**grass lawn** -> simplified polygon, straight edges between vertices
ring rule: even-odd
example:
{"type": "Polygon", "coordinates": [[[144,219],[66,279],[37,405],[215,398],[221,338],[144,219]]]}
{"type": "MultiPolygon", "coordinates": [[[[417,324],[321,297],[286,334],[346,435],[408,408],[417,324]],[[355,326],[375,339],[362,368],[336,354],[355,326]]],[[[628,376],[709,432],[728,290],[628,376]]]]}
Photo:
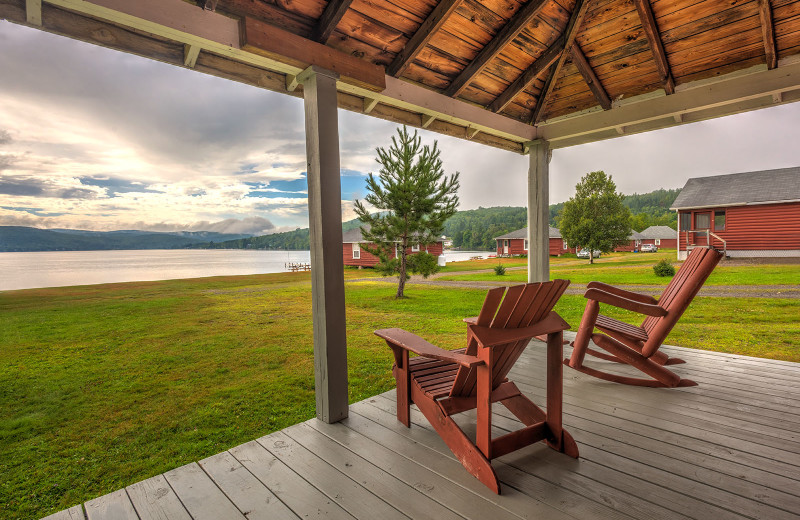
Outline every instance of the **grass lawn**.
{"type": "MultiPolygon", "coordinates": [[[[309,272],[43,289],[0,293],[0,454],[0,518],[38,518],[314,416],[313,355],[309,272]]],[[[393,387],[391,353],[371,331],[394,325],[423,334],[428,340],[447,348],[461,347],[465,331],[461,318],[478,313],[485,290],[410,286],[407,300],[394,300],[394,287],[368,281],[347,283],[348,355],[351,401],[357,401],[393,387]]],[[[673,344],[759,356],[800,361],[800,300],[698,298],[670,337],[673,344]]],[[[585,301],[581,296],[564,296],[556,308],[573,326],[577,326],[585,301]]]]}

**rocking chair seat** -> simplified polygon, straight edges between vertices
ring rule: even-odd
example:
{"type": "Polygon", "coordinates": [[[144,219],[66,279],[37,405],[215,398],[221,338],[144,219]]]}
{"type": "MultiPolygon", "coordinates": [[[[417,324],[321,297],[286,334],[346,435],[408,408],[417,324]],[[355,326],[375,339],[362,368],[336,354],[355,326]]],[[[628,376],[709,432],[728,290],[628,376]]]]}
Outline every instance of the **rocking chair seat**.
{"type": "Polygon", "coordinates": [[[602,315],[598,315],[595,323],[595,327],[606,333],[623,335],[633,340],[644,342],[648,340],[648,334],[642,327],[633,325],[602,315]]]}

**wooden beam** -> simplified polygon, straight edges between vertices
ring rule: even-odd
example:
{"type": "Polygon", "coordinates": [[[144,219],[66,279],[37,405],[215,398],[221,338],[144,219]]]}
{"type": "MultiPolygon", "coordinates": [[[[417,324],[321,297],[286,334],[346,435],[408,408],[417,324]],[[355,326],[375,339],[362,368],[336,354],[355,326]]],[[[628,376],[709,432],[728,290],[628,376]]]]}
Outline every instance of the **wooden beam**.
{"type": "Polygon", "coordinates": [[[471,127],[467,127],[466,130],[466,137],[468,140],[472,140],[480,131],[479,129],[471,127]]]}
{"type": "Polygon", "coordinates": [[[329,0],[315,28],[313,38],[318,42],[325,44],[350,6],[353,0],[329,0]]]}
{"type": "Polygon", "coordinates": [[[456,10],[463,0],[441,0],[432,11],[416,32],[409,40],[404,48],[399,52],[386,71],[390,76],[398,77],[402,75],[411,63],[427,44],[428,42],[444,23],[452,13],[456,10]]]}
{"type": "Polygon", "coordinates": [[[205,0],[204,5],[204,10],[215,12],[217,6],[218,0],[205,0]]]}
{"type": "MultiPolygon", "coordinates": [[[[558,68],[558,63],[554,63],[550,68],[550,72],[546,79],[539,97],[530,118],[529,123],[535,125],[542,115],[543,115],[546,104],[546,94],[552,90],[556,80],[556,71],[558,68]]],[[[562,52],[562,56],[566,54],[562,52]]]]}
{"type": "Polygon", "coordinates": [[[365,97],[364,100],[364,113],[367,114],[371,113],[377,105],[379,101],[378,99],[365,97]]]}
{"type": "Polygon", "coordinates": [[[767,65],[768,69],[773,69],[777,67],[778,61],[775,39],[773,16],[770,0],[758,0],[758,6],[761,23],[762,35],[765,51],[767,65]]]}
{"type": "Polygon", "coordinates": [[[312,301],[316,407],[317,418],[328,423],[340,421],[348,416],[348,388],[345,303],[342,250],[340,162],[338,129],[336,73],[312,66],[297,77],[304,87],[304,97],[308,187],[309,231],[311,255],[312,301]]]}
{"type": "Polygon", "coordinates": [[[572,45],[570,50],[573,64],[575,65],[603,109],[607,110],[611,108],[611,101],[607,93],[597,77],[577,42],[572,45]]]}
{"type": "Polygon", "coordinates": [[[197,45],[185,44],[184,49],[184,65],[190,68],[194,68],[200,52],[201,50],[200,46],[197,45]]]}
{"type": "Polygon", "coordinates": [[[566,38],[562,35],[527,69],[501,94],[487,107],[492,111],[497,113],[501,111],[512,102],[514,98],[527,88],[541,73],[549,68],[559,58],[563,51],[566,38]]]}
{"type": "Polygon", "coordinates": [[[667,94],[673,94],[675,90],[675,85],[668,60],[667,59],[658,27],[651,7],[650,0],[634,0],[642,25],[655,60],[662,84],[667,94]]]}
{"type": "Polygon", "coordinates": [[[556,80],[563,66],[568,54],[566,50],[570,49],[576,37],[584,16],[586,13],[590,0],[577,0],[567,25],[563,34],[565,38],[564,50],[553,67],[551,76],[545,86],[535,108],[531,122],[534,125],[538,124],[545,114],[544,108],[547,104],[557,81],[556,80]]]}
{"type": "Polygon", "coordinates": [[[42,24],[42,0],[26,0],[25,4],[26,14],[26,19],[27,23],[32,25],[41,26],[42,24]]]}
{"type": "Polygon", "coordinates": [[[335,72],[348,81],[368,89],[378,91],[384,90],[386,86],[384,68],[348,54],[273,26],[250,17],[245,17],[242,26],[242,46],[243,50],[278,60],[303,68],[314,65],[335,72]]]}
{"type": "Polygon", "coordinates": [[[431,124],[436,119],[436,115],[422,114],[421,119],[421,127],[424,128],[428,128],[431,124]]]}
{"type": "Polygon", "coordinates": [[[292,92],[296,90],[300,84],[299,80],[297,75],[291,74],[286,74],[285,87],[288,92],[292,92]]]}
{"type": "Polygon", "coordinates": [[[505,46],[512,42],[518,35],[542,9],[546,4],[548,0],[530,0],[502,27],[494,37],[453,81],[443,93],[447,96],[456,97],[466,88],[473,79],[483,71],[487,64],[499,54],[505,46]]]}

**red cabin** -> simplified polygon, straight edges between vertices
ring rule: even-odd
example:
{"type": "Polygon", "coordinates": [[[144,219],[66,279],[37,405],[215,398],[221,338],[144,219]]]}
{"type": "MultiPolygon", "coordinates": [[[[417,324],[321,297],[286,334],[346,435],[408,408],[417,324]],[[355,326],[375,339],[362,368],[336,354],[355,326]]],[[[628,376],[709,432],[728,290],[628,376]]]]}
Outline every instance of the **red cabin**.
{"type": "MultiPolygon", "coordinates": [[[[343,233],[343,257],[344,265],[367,267],[372,267],[379,263],[380,259],[364,250],[362,246],[367,243],[363,239],[360,227],[343,233]]],[[[421,251],[425,251],[437,257],[441,255],[443,251],[443,242],[441,239],[435,243],[427,245],[413,245],[406,250],[407,255],[414,254],[421,251]]],[[[395,253],[390,255],[390,258],[395,258],[399,253],[396,246],[395,253]]]]}
{"type": "Polygon", "coordinates": [[[656,246],[660,249],[677,249],[677,231],[668,226],[650,226],[638,234],[640,237],[640,245],[648,244],[652,244],[656,246]]]}
{"type": "MultiPolygon", "coordinates": [[[[526,227],[495,238],[497,246],[497,256],[515,256],[528,254],[528,231],[526,227]]],[[[559,256],[565,253],[576,251],[573,249],[568,248],[566,241],[562,238],[558,229],[549,226],[549,254],[552,256],[559,256]]]]}
{"type": "Polygon", "coordinates": [[[800,257],[800,167],[733,174],[689,179],[671,207],[678,212],[679,231],[678,236],[678,259],[685,259],[691,248],[710,245],[725,250],[729,257],[800,257]]]}

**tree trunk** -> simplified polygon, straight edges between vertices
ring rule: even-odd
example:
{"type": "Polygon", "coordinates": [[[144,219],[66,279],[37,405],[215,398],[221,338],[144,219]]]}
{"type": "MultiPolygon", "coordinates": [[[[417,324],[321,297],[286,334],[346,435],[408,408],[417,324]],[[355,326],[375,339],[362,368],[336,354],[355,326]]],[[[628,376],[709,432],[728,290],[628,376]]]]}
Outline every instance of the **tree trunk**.
{"type": "Polygon", "coordinates": [[[404,298],[404,288],[406,281],[406,249],[404,245],[401,245],[402,249],[400,253],[400,265],[399,280],[396,298],[404,298]]]}
{"type": "Polygon", "coordinates": [[[593,264],[594,257],[593,256],[593,250],[590,250],[589,253],[590,264],[593,264]]]}

